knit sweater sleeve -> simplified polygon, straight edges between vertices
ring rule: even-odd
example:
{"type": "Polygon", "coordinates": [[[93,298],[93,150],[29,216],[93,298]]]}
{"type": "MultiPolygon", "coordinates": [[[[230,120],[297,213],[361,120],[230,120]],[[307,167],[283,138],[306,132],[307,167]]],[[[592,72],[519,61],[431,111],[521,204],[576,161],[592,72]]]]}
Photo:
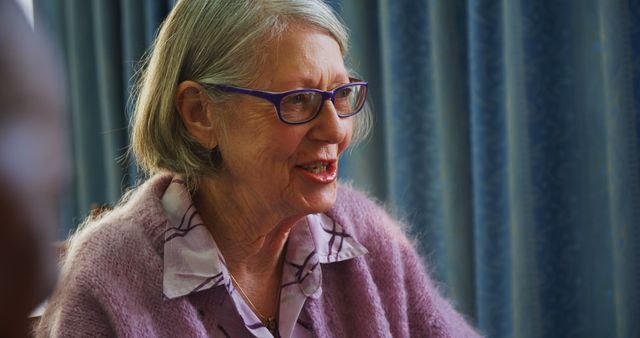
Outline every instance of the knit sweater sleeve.
{"type": "Polygon", "coordinates": [[[382,307],[388,323],[391,336],[398,337],[478,337],[479,335],[442,295],[436,284],[429,276],[426,265],[405,233],[405,226],[390,216],[382,207],[365,196],[361,193],[348,188],[342,188],[337,205],[332,214],[345,224],[345,229],[353,234],[370,252],[365,258],[366,269],[371,275],[371,279],[375,286],[368,288],[376,290],[382,307]]]}
{"type": "Polygon", "coordinates": [[[116,336],[104,307],[99,298],[99,291],[92,285],[90,275],[85,274],[82,265],[85,263],[71,257],[66,260],[63,266],[62,278],[59,282],[55,292],[49,300],[47,308],[35,330],[35,337],[112,337],[116,336]],[[72,266],[72,269],[64,269],[72,266]]]}
{"type": "Polygon", "coordinates": [[[403,263],[405,292],[406,292],[409,329],[412,336],[421,336],[421,333],[429,332],[429,337],[480,337],[465,320],[441,294],[435,284],[430,278],[421,259],[410,242],[406,240],[399,245],[401,258],[403,263]]]}
{"type": "MultiPolygon", "coordinates": [[[[139,223],[130,219],[129,213],[114,212],[108,216],[90,223],[69,240],[69,250],[61,268],[61,278],[54,294],[51,298],[37,331],[37,337],[144,337],[167,336],[163,330],[170,326],[158,327],[160,318],[175,309],[175,302],[164,302],[162,296],[162,259],[152,246],[139,223]]],[[[191,317],[181,320],[182,312],[173,312],[176,318],[165,319],[165,322],[179,321],[173,328],[190,325],[191,317]]]]}
{"type": "Polygon", "coordinates": [[[56,306],[54,310],[49,312],[42,318],[39,326],[36,330],[35,337],[112,337],[116,336],[100,306],[88,297],[81,299],[77,297],[64,297],[56,301],[61,306],[56,306]]]}
{"type": "Polygon", "coordinates": [[[166,226],[166,218],[159,198],[171,181],[172,175],[163,175],[152,178],[139,188],[113,210],[89,221],[67,241],[69,247],[61,266],[60,279],[36,331],[36,337],[205,337],[206,333],[198,314],[187,298],[165,300],[162,291],[162,272],[163,266],[160,239],[166,226]]]}

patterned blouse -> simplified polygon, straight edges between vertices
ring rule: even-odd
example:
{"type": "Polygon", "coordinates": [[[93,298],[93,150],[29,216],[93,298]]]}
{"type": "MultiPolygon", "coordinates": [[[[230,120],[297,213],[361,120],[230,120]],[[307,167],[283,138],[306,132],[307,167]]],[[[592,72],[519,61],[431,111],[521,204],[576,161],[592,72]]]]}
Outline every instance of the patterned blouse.
{"type": "MultiPolygon", "coordinates": [[[[253,312],[231,281],[225,262],[213,238],[204,225],[196,209],[183,180],[175,176],[162,198],[162,204],[170,222],[165,233],[164,252],[163,293],[169,299],[190,295],[208,289],[215,289],[216,304],[215,315],[218,331],[215,337],[274,337],[253,312]]],[[[322,291],[322,274],[318,264],[328,264],[342,261],[367,254],[367,249],[343,231],[343,227],[324,214],[313,214],[301,219],[291,230],[286,248],[284,269],[282,279],[278,328],[279,337],[311,337],[309,320],[303,309],[307,297],[318,298],[322,291]]]]}

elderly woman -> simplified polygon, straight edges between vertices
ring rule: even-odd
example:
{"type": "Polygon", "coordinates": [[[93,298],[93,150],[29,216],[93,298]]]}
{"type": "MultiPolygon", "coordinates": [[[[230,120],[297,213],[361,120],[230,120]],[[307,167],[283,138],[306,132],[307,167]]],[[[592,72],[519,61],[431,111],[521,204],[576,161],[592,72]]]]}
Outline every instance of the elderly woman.
{"type": "Polygon", "coordinates": [[[364,108],[368,83],[353,78],[343,62],[347,49],[347,31],[328,6],[318,0],[273,0],[255,1],[202,0],[178,2],[162,26],[141,80],[133,125],[132,150],[141,166],[151,177],[131,193],[112,211],[88,222],[72,239],[62,270],[63,277],[38,328],[40,336],[221,337],[476,337],[476,333],[437,292],[408,239],[382,208],[359,193],[337,184],[338,160],[350,144],[365,133],[367,118],[364,108]]]}

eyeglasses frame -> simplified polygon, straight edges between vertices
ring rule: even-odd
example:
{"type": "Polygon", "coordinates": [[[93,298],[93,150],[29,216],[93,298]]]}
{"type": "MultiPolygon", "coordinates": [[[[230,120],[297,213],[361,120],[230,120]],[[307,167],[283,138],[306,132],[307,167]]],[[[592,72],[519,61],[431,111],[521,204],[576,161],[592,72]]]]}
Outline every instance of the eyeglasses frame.
{"type": "MultiPolygon", "coordinates": [[[[202,84],[204,87],[216,89],[226,92],[237,93],[244,94],[265,99],[273,104],[276,109],[277,116],[282,123],[293,125],[298,125],[310,122],[316,118],[322,110],[325,101],[330,99],[333,105],[334,103],[336,92],[347,87],[359,85],[365,88],[363,101],[366,101],[368,93],[368,82],[360,80],[354,78],[350,78],[350,82],[339,86],[329,91],[325,91],[313,88],[299,89],[282,92],[275,92],[250,89],[219,84],[202,84]],[[295,122],[286,121],[282,116],[280,109],[280,104],[285,96],[303,92],[314,92],[322,94],[322,100],[316,112],[309,118],[303,121],[295,122]]],[[[344,118],[352,116],[358,113],[364,108],[364,103],[361,108],[356,111],[349,114],[337,114],[340,118],[344,118]]]]}

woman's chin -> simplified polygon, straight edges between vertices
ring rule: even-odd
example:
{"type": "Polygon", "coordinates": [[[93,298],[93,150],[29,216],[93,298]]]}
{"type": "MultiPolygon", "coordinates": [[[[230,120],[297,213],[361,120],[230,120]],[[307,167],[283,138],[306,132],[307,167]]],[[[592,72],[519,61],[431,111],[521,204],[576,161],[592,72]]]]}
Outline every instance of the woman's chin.
{"type": "Polygon", "coordinates": [[[337,190],[337,186],[335,182],[333,183],[302,193],[299,200],[300,202],[300,208],[299,213],[305,215],[326,212],[332,208],[336,200],[337,190]]]}

